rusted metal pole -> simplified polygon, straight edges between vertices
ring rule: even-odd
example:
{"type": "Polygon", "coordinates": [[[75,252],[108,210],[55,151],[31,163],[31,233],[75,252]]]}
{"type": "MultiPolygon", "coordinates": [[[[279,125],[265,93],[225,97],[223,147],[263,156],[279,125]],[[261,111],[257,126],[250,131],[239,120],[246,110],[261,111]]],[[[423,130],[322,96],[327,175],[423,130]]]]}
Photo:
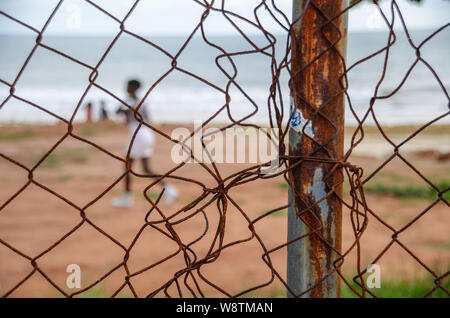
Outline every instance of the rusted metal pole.
{"type": "Polygon", "coordinates": [[[298,157],[290,160],[290,165],[297,164],[290,174],[293,186],[289,191],[289,199],[292,203],[288,210],[288,241],[305,236],[288,245],[287,285],[294,294],[288,291],[288,297],[340,297],[340,281],[333,264],[341,249],[342,205],[338,198],[342,196],[342,168],[336,163],[343,155],[344,119],[344,95],[341,77],[344,72],[343,61],[346,53],[347,19],[346,14],[338,16],[348,5],[348,0],[293,0],[293,21],[298,21],[293,25],[292,44],[291,111],[292,116],[289,138],[289,155],[298,157]],[[331,23],[326,22],[337,16],[331,23]]]}

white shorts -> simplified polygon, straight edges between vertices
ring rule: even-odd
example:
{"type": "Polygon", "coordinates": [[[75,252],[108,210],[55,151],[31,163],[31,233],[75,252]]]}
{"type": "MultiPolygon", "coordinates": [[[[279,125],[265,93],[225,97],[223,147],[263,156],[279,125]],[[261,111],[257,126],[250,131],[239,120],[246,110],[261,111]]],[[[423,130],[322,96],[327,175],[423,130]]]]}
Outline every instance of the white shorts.
{"type": "MultiPolygon", "coordinates": [[[[155,137],[153,132],[148,128],[142,125],[137,133],[132,145],[130,152],[130,159],[138,159],[151,157],[153,154],[154,143],[155,137]]],[[[134,133],[134,130],[132,134],[130,131],[130,136],[126,151],[127,153],[134,133]]]]}

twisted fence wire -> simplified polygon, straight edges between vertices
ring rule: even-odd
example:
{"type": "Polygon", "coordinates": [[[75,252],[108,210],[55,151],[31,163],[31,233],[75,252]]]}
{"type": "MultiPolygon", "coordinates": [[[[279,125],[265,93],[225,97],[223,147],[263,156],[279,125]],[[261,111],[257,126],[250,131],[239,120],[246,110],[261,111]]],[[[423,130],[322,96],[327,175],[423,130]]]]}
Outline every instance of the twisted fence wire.
{"type": "MultiPolygon", "coordinates": [[[[331,275],[338,274],[346,285],[359,297],[376,296],[366,285],[364,279],[367,269],[361,267],[361,238],[369,226],[368,215],[372,216],[392,233],[392,239],[371,263],[376,263],[394,243],[405,251],[424,269],[434,277],[434,284],[425,296],[429,296],[438,289],[450,294],[441,283],[450,272],[438,275],[401,241],[399,236],[433,207],[440,202],[450,206],[444,195],[450,188],[440,189],[399,152],[400,148],[423,130],[449,115],[450,110],[424,125],[399,143],[395,143],[386,134],[374,111],[374,106],[377,100],[389,98],[399,91],[416,65],[422,63],[430,70],[449,102],[450,100],[447,90],[434,69],[421,55],[421,48],[436,35],[449,27],[449,23],[437,29],[417,45],[412,39],[396,0],[390,2],[391,11],[397,14],[410,46],[416,52],[416,59],[395,89],[387,95],[380,94],[379,89],[387,72],[390,48],[395,44],[394,15],[388,17],[375,0],[374,2],[389,32],[386,46],[348,66],[336,47],[344,36],[334,23],[361,1],[356,1],[336,16],[328,16],[314,0],[305,1],[304,11],[313,9],[325,19],[322,30],[330,27],[338,32],[337,39],[328,38],[329,32],[321,32],[329,47],[301,69],[294,72],[291,66],[291,44],[293,28],[289,18],[276,6],[276,1],[262,0],[253,10],[255,22],[225,8],[227,1],[192,0],[204,9],[200,20],[176,54],[172,54],[157,44],[127,29],[126,22],[135,9],[140,0],[135,1],[123,19],[118,18],[93,1],[85,0],[91,6],[115,21],[118,28],[117,33],[95,65],[89,65],[44,43],[46,29],[65,0],[60,0],[40,30],[4,12],[0,12],[6,18],[25,27],[36,35],[35,43],[12,83],[0,78],[0,82],[9,87],[9,96],[0,104],[0,109],[12,99],[21,101],[52,116],[67,126],[67,131],[40,159],[34,166],[29,167],[1,152],[0,156],[28,173],[28,181],[0,206],[0,212],[19,196],[29,185],[33,184],[62,200],[80,212],[80,222],[38,255],[27,255],[0,237],[0,243],[32,264],[33,269],[2,296],[7,297],[34,275],[38,273],[64,296],[73,297],[94,287],[122,267],[126,273],[122,284],[111,296],[116,297],[125,287],[129,288],[135,297],[139,296],[134,287],[131,279],[181,254],[186,266],[175,272],[170,280],[148,293],[145,297],[152,297],[163,294],[168,297],[205,297],[200,282],[205,283],[226,297],[238,297],[272,284],[277,280],[282,283],[289,293],[299,297],[309,292],[331,275]],[[182,162],[171,170],[159,175],[139,174],[131,168],[129,159],[130,145],[126,157],[120,157],[74,132],[74,120],[91,88],[98,88],[132,111],[139,125],[132,138],[132,144],[137,133],[142,126],[146,126],[158,134],[174,143],[178,142],[152,124],[145,121],[138,111],[153,90],[171,73],[176,71],[181,72],[223,94],[225,102],[201,127],[206,125],[220,113],[226,113],[230,122],[225,128],[240,126],[261,127],[247,122],[264,106],[268,109],[270,127],[277,127],[279,141],[279,171],[274,175],[266,175],[260,172],[268,163],[258,164],[224,177],[215,162],[211,163],[212,169],[207,164],[197,161],[201,167],[217,181],[215,187],[209,187],[198,180],[175,174],[187,162],[182,162]],[[354,238],[353,243],[344,251],[335,251],[338,256],[334,263],[335,270],[326,275],[315,285],[299,294],[295,294],[288,286],[284,277],[272,264],[270,255],[309,235],[320,235],[321,224],[306,224],[311,230],[306,234],[269,250],[255,228],[255,224],[276,212],[287,208],[290,203],[272,210],[252,219],[229,194],[230,190],[254,181],[267,179],[282,175],[296,194],[302,199],[302,195],[292,180],[291,170],[305,162],[321,162],[330,164],[328,175],[341,168],[349,185],[350,200],[346,200],[335,191],[339,185],[327,183],[327,195],[312,205],[317,205],[331,196],[335,197],[349,210],[354,238]],[[342,158],[321,158],[313,157],[314,153],[300,158],[289,156],[284,141],[289,129],[293,114],[285,114],[283,102],[283,86],[291,85],[293,80],[324,55],[331,52],[338,55],[343,64],[343,69],[339,79],[341,86],[332,98],[344,94],[353,116],[358,124],[351,138],[351,145],[342,158]],[[85,206],[79,206],[66,197],[38,182],[34,177],[34,173],[46,159],[65,140],[71,137],[90,145],[126,166],[127,170],[85,206]],[[69,294],[39,267],[39,259],[46,255],[86,223],[123,250],[123,260],[90,285],[69,294]],[[15,87],[38,47],[57,54],[91,71],[86,88],[71,117],[67,120],[42,106],[21,97],[15,87]],[[161,52],[171,59],[171,68],[150,86],[136,107],[128,104],[114,93],[95,82],[99,74],[98,70],[118,40],[125,33],[161,52]],[[402,228],[394,229],[367,204],[364,193],[364,185],[385,167],[393,158],[398,158],[413,170],[416,174],[438,193],[438,197],[402,228]],[[143,192],[149,208],[142,225],[129,246],[125,246],[96,224],[86,215],[85,210],[96,203],[128,174],[150,181],[143,192]],[[262,259],[271,272],[269,280],[234,294],[230,293],[207,278],[202,273],[202,266],[217,261],[224,250],[255,239],[264,251],[262,259]],[[272,80],[266,106],[254,102],[236,80],[239,70],[232,58],[252,54],[269,56],[272,80]],[[197,75],[177,65],[177,60],[189,44],[193,37],[199,34],[206,44],[220,51],[215,60],[217,68],[229,79],[224,89],[197,75]],[[384,56],[383,68],[367,110],[362,117],[358,116],[352,104],[352,99],[348,91],[347,73],[360,64],[377,56],[384,56]],[[371,117],[383,137],[393,148],[393,153],[386,159],[369,175],[365,176],[362,168],[349,161],[351,153],[364,139],[364,125],[371,117]],[[137,271],[131,271],[128,265],[131,251],[147,227],[154,229],[178,245],[177,251],[137,271]],[[160,182],[167,179],[175,179],[201,186],[204,192],[182,208],[169,216],[159,204],[164,189],[154,201],[146,192],[160,182]],[[229,52],[212,41],[206,34],[204,24],[211,12],[220,13],[251,46],[253,50],[229,52]],[[225,216],[230,205],[237,209],[246,219],[250,233],[248,238],[224,244],[224,234],[226,229],[225,216]],[[264,28],[259,19],[261,11],[269,13],[275,23],[284,30],[286,39],[284,56],[279,60],[275,55],[276,36],[264,28]],[[184,243],[173,227],[198,215],[204,219],[204,227],[197,239],[184,243]],[[234,118],[231,114],[230,103],[232,86],[242,92],[254,107],[254,112],[242,118],[234,118]],[[360,288],[356,289],[341,271],[345,258],[355,249],[357,254],[357,275],[352,279],[360,288]],[[264,47],[260,47],[251,40],[233,19],[257,29],[269,43],[264,47]],[[197,255],[192,246],[204,239],[207,231],[215,230],[214,238],[206,255],[197,255]],[[205,208],[215,206],[219,216],[218,228],[212,229],[205,208]],[[289,72],[291,79],[288,84],[281,81],[280,76],[282,72],[289,72]],[[219,63],[223,60],[228,61],[234,70],[231,74],[219,63]],[[169,294],[169,287],[175,287],[176,293],[169,294]],[[149,219],[151,214],[159,219],[153,221],[149,219]]],[[[314,118],[321,117],[336,129],[322,109],[330,101],[326,101],[314,111],[314,118]]],[[[327,150],[327,144],[336,138],[336,134],[325,144],[317,144],[317,149],[327,150]]],[[[309,101],[294,93],[294,98],[301,98],[307,106],[309,101]]],[[[315,206],[311,206],[300,213],[309,213],[315,206]]],[[[192,159],[194,155],[188,147],[184,147],[192,159]]]]}

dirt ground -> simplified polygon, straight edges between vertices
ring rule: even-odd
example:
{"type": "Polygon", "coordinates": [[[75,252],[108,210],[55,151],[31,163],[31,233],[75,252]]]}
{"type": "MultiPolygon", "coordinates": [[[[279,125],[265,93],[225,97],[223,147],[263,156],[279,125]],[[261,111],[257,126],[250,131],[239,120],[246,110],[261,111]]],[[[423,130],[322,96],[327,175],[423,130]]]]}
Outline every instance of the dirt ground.
{"type": "MultiPolygon", "coordinates": [[[[123,174],[124,164],[76,138],[69,137],[64,140],[50,157],[33,172],[33,180],[62,196],[56,196],[32,183],[11,201],[7,201],[28,182],[28,172],[0,156],[0,229],[0,240],[21,252],[22,256],[0,243],[0,294],[4,294],[30,274],[33,268],[26,256],[35,259],[39,269],[65,291],[74,292],[66,287],[68,264],[78,264],[82,271],[82,288],[94,282],[123,261],[125,251],[119,246],[129,247],[142,225],[150,206],[141,193],[151,183],[150,179],[133,177],[134,207],[127,209],[114,208],[110,202],[122,192],[123,182],[117,184],[97,202],[89,204],[123,174]],[[82,222],[80,212],[64,200],[65,197],[78,207],[86,207],[85,212],[91,224],[85,222],[56,246],[49,248],[82,222]],[[100,228],[117,242],[117,244],[94,228],[100,228]]],[[[391,241],[393,231],[369,214],[369,225],[361,240],[361,268],[375,262],[381,266],[383,277],[399,279],[428,275],[424,265],[441,275],[450,268],[450,238],[448,228],[450,217],[448,206],[439,201],[397,238],[420,259],[422,265],[395,242],[380,259],[375,259],[391,241]]],[[[271,272],[262,259],[263,249],[254,237],[246,243],[235,245],[223,251],[218,260],[202,267],[201,275],[231,294],[271,281],[271,272]]],[[[0,127],[0,152],[28,167],[32,167],[66,132],[65,125],[42,126],[0,127]]],[[[287,188],[281,177],[251,182],[233,189],[229,194],[251,219],[255,219],[271,209],[285,205],[287,201],[287,188]]],[[[438,154],[447,151],[449,137],[448,128],[445,133],[425,133],[411,140],[404,155],[424,175],[434,180],[448,178],[450,171],[450,160],[436,160],[438,154]]],[[[393,196],[367,193],[366,198],[372,210],[392,228],[399,230],[434,202],[426,198],[398,198],[393,196]]],[[[129,271],[134,273],[176,252],[178,246],[156,229],[147,227],[131,251],[128,262],[129,271]]],[[[105,122],[94,125],[78,124],[74,129],[75,133],[121,157],[127,141],[127,128],[117,123],[105,122]]],[[[170,279],[179,270],[186,266],[181,252],[166,261],[130,279],[139,296],[145,296],[170,279]]],[[[354,164],[364,168],[364,176],[368,176],[393,152],[393,147],[381,139],[380,135],[373,130],[349,160],[354,164]]],[[[286,210],[255,223],[256,231],[268,250],[286,242],[287,224],[286,210]]],[[[397,157],[385,166],[373,182],[394,182],[397,177],[411,184],[427,185],[410,167],[397,157]]],[[[12,297],[37,296],[56,297],[61,295],[37,271],[12,293],[12,297]]],[[[236,208],[229,204],[226,217],[225,244],[250,237],[248,221],[236,208]]],[[[172,180],[181,193],[173,205],[163,207],[164,214],[170,215],[198,197],[203,191],[199,185],[178,180],[172,180]]],[[[152,160],[152,168],[161,174],[177,166],[169,159],[172,143],[157,135],[156,152],[152,160]]],[[[201,241],[192,247],[200,257],[206,253],[213,241],[219,220],[218,208],[214,205],[205,209],[209,223],[208,231],[201,241]]],[[[192,241],[204,232],[205,222],[201,213],[191,219],[174,227],[183,242],[192,241]]],[[[108,296],[124,282],[125,271],[123,267],[115,271],[92,292],[84,296],[108,296]]],[[[174,174],[214,186],[214,179],[197,164],[188,164],[174,174]]],[[[347,250],[354,239],[351,229],[349,210],[344,208],[343,221],[343,251],[347,250]]],[[[286,248],[271,253],[271,260],[283,278],[286,273],[286,248]]],[[[342,269],[348,278],[356,274],[356,249],[347,256],[342,269]]],[[[282,287],[276,277],[274,282],[259,291],[259,295],[274,296],[282,287]]],[[[219,169],[224,177],[244,167],[237,164],[220,164],[219,169]]],[[[199,284],[208,296],[224,296],[200,280],[199,284]]],[[[391,136],[398,141],[407,136],[408,131],[394,131],[391,136]]],[[[161,189],[157,184],[148,191],[153,200],[161,189]]],[[[159,129],[169,134],[175,125],[158,125],[159,129]]],[[[126,288],[119,295],[130,296],[132,292],[126,288]]],[[[171,294],[176,295],[176,285],[168,289],[171,294]]]]}

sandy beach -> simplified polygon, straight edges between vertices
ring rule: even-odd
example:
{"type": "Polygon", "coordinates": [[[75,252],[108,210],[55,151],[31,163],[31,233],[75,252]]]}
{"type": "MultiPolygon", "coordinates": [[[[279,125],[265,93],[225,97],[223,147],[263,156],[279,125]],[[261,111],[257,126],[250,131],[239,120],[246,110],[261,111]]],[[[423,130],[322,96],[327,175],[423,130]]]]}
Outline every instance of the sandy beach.
{"type": "MultiPolygon", "coordinates": [[[[82,221],[79,212],[63,200],[35,185],[31,184],[0,211],[0,239],[32,258],[38,256],[82,221]]],[[[62,142],[51,156],[38,167],[32,176],[37,182],[81,207],[89,204],[124,173],[123,163],[70,136],[62,142]]],[[[36,261],[40,269],[60,287],[70,293],[65,284],[67,264],[79,264],[83,274],[82,288],[89,285],[123,261],[124,250],[85,222],[80,228],[36,261]]],[[[393,228],[400,229],[413,219],[432,203],[433,199],[425,197],[403,197],[377,192],[380,184],[396,186],[411,185],[427,190],[427,184],[400,159],[396,157],[366,185],[373,190],[365,194],[370,207],[393,228]]],[[[226,249],[217,261],[202,267],[202,274],[231,294],[271,281],[271,273],[261,258],[263,251],[257,240],[253,239],[248,242],[226,249]]],[[[439,202],[421,218],[399,236],[399,240],[417,255],[423,263],[441,275],[447,271],[450,263],[449,210],[445,203],[439,202]]],[[[92,222],[124,246],[128,247],[138,232],[150,207],[142,193],[151,180],[133,177],[134,206],[128,210],[112,207],[111,200],[122,192],[123,183],[119,182],[97,202],[86,209],[86,215],[92,222]]],[[[434,126],[415,137],[401,148],[401,154],[428,178],[439,184],[447,183],[450,173],[450,126],[434,126]]],[[[19,126],[5,125],[0,128],[0,148],[2,154],[31,168],[67,131],[66,125],[42,126],[19,126]]],[[[228,193],[252,220],[264,213],[287,203],[287,187],[282,177],[247,183],[228,193]]],[[[131,272],[135,272],[177,251],[177,245],[154,229],[147,228],[132,250],[128,263],[131,272]]],[[[126,126],[114,122],[103,122],[92,124],[75,124],[74,133],[121,157],[128,138],[126,126]]],[[[354,150],[349,162],[365,169],[364,176],[370,175],[393,151],[393,147],[383,139],[377,129],[370,127],[366,132],[364,142],[354,150]]],[[[390,279],[431,276],[414,258],[395,242],[377,263],[382,266],[384,275],[390,279]]],[[[0,243],[0,294],[6,293],[33,270],[30,261],[0,243]]],[[[172,277],[175,272],[185,266],[182,253],[130,280],[140,296],[145,296],[172,277]]],[[[362,266],[370,265],[391,240],[392,231],[369,215],[369,225],[361,240],[362,266]]],[[[27,171],[0,157],[0,205],[4,205],[28,180],[27,171]]],[[[268,250],[285,242],[287,234],[286,210],[257,222],[256,229],[268,250]]],[[[36,271],[27,281],[10,295],[14,297],[39,296],[53,297],[61,295],[36,271]]],[[[248,222],[236,208],[229,204],[226,223],[225,243],[249,237],[248,222]]],[[[179,189],[180,195],[172,205],[163,209],[169,215],[196,199],[202,192],[200,186],[174,179],[173,184],[179,189]]],[[[157,135],[156,151],[151,163],[155,172],[164,173],[177,166],[169,159],[172,145],[167,139],[157,135]]],[[[203,233],[205,220],[200,214],[176,227],[177,233],[186,241],[194,239],[203,233]]],[[[194,250],[200,255],[206,252],[213,238],[218,222],[217,207],[210,206],[204,210],[209,220],[209,230],[194,250]]],[[[195,179],[213,187],[215,181],[197,164],[188,164],[176,172],[177,175],[195,179]]],[[[101,296],[109,296],[123,283],[126,273],[121,267],[100,284],[101,296]]],[[[343,211],[343,249],[347,250],[353,239],[348,208],[343,211]]],[[[271,254],[272,262],[283,277],[286,271],[286,248],[271,254]]],[[[386,133],[396,142],[404,140],[415,127],[389,128],[386,133]]],[[[257,291],[256,295],[277,296],[282,286],[276,278],[273,283],[257,291]]],[[[349,277],[356,275],[354,252],[346,258],[342,271],[349,277]]],[[[224,177],[246,166],[241,164],[218,164],[224,177]]],[[[224,296],[202,281],[202,287],[208,296],[224,296]]],[[[158,125],[158,129],[168,134],[174,129],[175,125],[158,125]]],[[[162,188],[155,186],[148,191],[153,200],[162,188]]],[[[352,128],[346,128],[346,144],[350,139],[352,128]]],[[[132,293],[126,288],[120,295],[129,297],[132,293]]],[[[175,284],[168,292],[176,293],[175,284]]]]}

